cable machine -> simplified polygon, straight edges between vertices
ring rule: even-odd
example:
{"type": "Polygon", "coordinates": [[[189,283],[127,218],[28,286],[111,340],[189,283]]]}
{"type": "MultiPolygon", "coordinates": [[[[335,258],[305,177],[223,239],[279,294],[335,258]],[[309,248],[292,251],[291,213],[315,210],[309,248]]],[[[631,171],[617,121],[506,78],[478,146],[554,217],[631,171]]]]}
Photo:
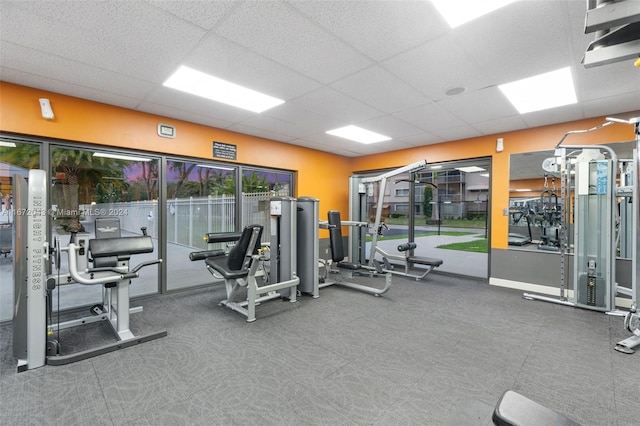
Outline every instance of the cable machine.
{"type": "Polygon", "coordinates": [[[558,299],[524,292],[525,299],[545,301],[621,315],[626,315],[616,310],[615,298],[618,294],[630,297],[631,307],[625,318],[625,327],[637,335],[616,344],[616,350],[633,354],[633,348],[640,345],[640,321],[637,311],[639,293],[637,282],[640,266],[637,261],[640,251],[638,239],[639,209],[633,207],[633,201],[639,199],[638,178],[640,174],[640,136],[639,129],[640,117],[627,120],[610,118],[603,124],[590,129],[567,132],[556,146],[561,182],[561,207],[559,234],[559,249],[561,262],[560,295],[558,299]],[[616,154],[610,147],[602,145],[563,145],[564,140],[570,135],[595,131],[615,123],[630,124],[635,127],[636,145],[632,160],[619,160],[616,154]],[[619,249],[632,259],[631,288],[620,286],[616,281],[615,262],[619,249]],[[567,270],[568,256],[573,252],[572,296],[568,296],[569,275],[567,270]],[[569,242],[571,225],[573,228],[573,251],[569,242]],[[615,184],[618,169],[622,171],[619,185],[615,184]],[[617,226],[627,227],[622,232],[617,226]],[[621,200],[619,212],[617,199],[621,200]]]}

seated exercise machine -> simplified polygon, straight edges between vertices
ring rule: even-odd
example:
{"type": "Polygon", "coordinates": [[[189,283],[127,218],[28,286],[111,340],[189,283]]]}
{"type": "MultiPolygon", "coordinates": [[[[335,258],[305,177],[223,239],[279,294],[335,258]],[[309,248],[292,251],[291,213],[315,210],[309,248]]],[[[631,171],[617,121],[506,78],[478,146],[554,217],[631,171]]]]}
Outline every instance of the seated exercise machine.
{"type": "MultiPolygon", "coordinates": [[[[360,179],[358,191],[359,206],[366,204],[361,200],[369,194],[373,196],[373,191],[367,191],[366,186],[371,187],[378,183],[377,204],[374,224],[370,228],[372,239],[368,261],[368,267],[373,270],[377,268],[374,262],[377,262],[376,255],[380,255],[384,264],[383,272],[414,278],[419,281],[436,268],[444,264],[442,259],[414,255],[417,244],[413,241],[397,246],[401,255],[389,254],[378,245],[378,236],[382,235],[386,225],[382,220],[382,214],[384,207],[385,188],[389,178],[407,173],[414,173],[426,167],[426,159],[418,162],[386,172],[378,176],[360,179]],[[410,273],[410,268],[414,265],[420,265],[428,267],[424,273],[410,273]],[[403,270],[395,269],[392,261],[398,262],[403,266],[403,270]]],[[[353,250],[355,257],[365,257],[362,253],[365,247],[360,247],[353,250]]]]}
{"type": "Polygon", "coordinates": [[[88,233],[74,233],[67,247],[61,247],[58,240],[53,247],[47,242],[46,189],[46,173],[41,170],[30,170],[29,175],[29,185],[21,176],[15,175],[14,199],[17,207],[30,214],[15,216],[16,233],[14,266],[15,306],[13,322],[13,343],[14,355],[18,360],[18,372],[43,366],[45,363],[51,365],[63,365],[166,336],[166,331],[136,337],[130,330],[129,313],[142,312],[142,307],[130,308],[129,288],[132,279],[139,277],[139,270],[144,267],[160,263],[161,259],[144,262],[130,269],[129,262],[131,255],[154,252],[152,237],[147,236],[143,227],[143,236],[90,239],[88,233]],[[58,286],[74,283],[85,285],[103,285],[103,303],[91,308],[92,316],[56,323],[52,321],[52,292],[58,286]],[[60,355],[60,344],[54,337],[54,333],[60,330],[105,320],[111,327],[116,337],[116,342],[69,355],[60,355]],[[69,273],[53,275],[47,275],[51,259],[59,270],[62,251],[68,254],[69,273]]]}
{"type": "Polygon", "coordinates": [[[295,199],[288,197],[276,197],[271,199],[271,234],[270,249],[261,249],[262,225],[250,225],[245,227],[241,233],[207,234],[204,238],[210,243],[237,241],[228,254],[214,250],[210,250],[190,253],[191,261],[204,260],[206,268],[215,278],[224,279],[227,298],[218,304],[246,316],[248,323],[256,320],[255,307],[266,300],[288,298],[290,302],[296,302],[297,291],[296,287],[300,282],[295,269],[296,242],[295,237],[295,199]],[[267,271],[264,264],[267,260],[270,266],[267,271]],[[267,252],[271,253],[268,260],[266,255],[267,252]],[[246,296],[243,292],[246,288],[246,296]]]}
{"type": "Polygon", "coordinates": [[[326,275],[323,282],[318,286],[322,288],[331,285],[339,285],[377,296],[384,294],[390,289],[392,282],[392,277],[390,271],[385,271],[377,261],[373,263],[376,267],[373,271],[369,268],[365,268],[360,264],[347,261],[345,259],[341,226],[348,225],[352,223],[345,223],[340,220],[340,211],[333,210],[328,212],[328,220],[327,227],[329,231],[331,255],[331,261],[326,269],[326,275]],[[356,275],[362,275],[373,277],[378,274],[385,274],[385,284],[383,288],[377,288],[351,282],[345,280],[351,279],[356,275]],[[332,274],[337,279],[329,279],[332,274]]]}
{"type": "Polygon", "coordinates": [[[427,276],[433,269],[442,265],[443,261],[442,259],[419,256],[412,255],[413,250],[417,248],[417,244],[414,241],[409,243],[404,243],[397,246],[397,250],[403,255],[395,255],[387,253],[379,247],[376,248],[376,252],[382,255],[385,269],[395,274],[401,275],[414,278],[418,281],[427,276]],[[414,274],[410,273],[410,266],[416,264],[427,266],[427,269],[421,274],[414,274]],[[397,261],[404,266],[404,271],[399,271],[394,269],[394,265],[392,265],[391,261],[397,261]]]}
{"type": "Polygon", "coordinates": [[[580,426],[579,424],[535,402],[512,390],[506,390],[497,403],[492,416],[493,423],[497,426],[539,426],[543,425],[566,426],[580,426]]]}

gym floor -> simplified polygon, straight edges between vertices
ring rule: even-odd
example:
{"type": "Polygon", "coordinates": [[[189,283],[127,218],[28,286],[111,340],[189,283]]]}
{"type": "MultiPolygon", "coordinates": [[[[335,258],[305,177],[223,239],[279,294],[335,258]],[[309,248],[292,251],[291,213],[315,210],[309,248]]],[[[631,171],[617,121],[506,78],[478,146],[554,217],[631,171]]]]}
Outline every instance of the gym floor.
{"type": "MultiPolygon", "coordinates": [[[[542,302],[524,300],[520,291],[488,286],[487,282],[433,272],[422,282],[396,276],[390,291],[380,298],[336,286],[322,289],[319,300],[304,295],[295,303],[273,300],[257,307],[257,322],[249,324],[238,314],[216,305],[226,295],[222,286],[156,297],[134,302],[145,310],[131,316],[131,329],[138,335],[167,329],[167,337],[65,366],[48,366],[17,374],[12,353],[11,325],[0,326],[0,425],[46,424],[85,425],[242,425],[252,424],[267,425],[492,425],[491,415],[496,402],[506,389],[512,389],[584,425],[631,425],[640,422],[640,354],[626,355],[613,351],[614,342],[627,337],[619,317],[542,302]]],[[[60,337],[63,352],[113,340],[107,325],[102,323],[64,331],[60,337]]]]}

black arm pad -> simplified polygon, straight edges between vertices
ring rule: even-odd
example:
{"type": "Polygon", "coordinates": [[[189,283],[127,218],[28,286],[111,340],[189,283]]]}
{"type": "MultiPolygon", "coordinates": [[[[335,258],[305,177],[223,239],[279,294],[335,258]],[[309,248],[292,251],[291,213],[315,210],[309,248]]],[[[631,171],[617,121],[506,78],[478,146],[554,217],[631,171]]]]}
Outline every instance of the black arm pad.
{"type": "Polygon", "coordinates": [[[411,243],[406,243],[399,245],[398,244],[397,250],[401,252],[404,252],[408,250],[415,249],[417,246],[417,244],[413,242],[411,243]]]}
{"type": "Polygon", "coordinates": [[[113,256],[125,256],[135,254],[148,253],[152,253],[154,249],[152,238],[148,236],[139,236],[135,237],[110,238],[94,239],[89,240],[89,250],[93,259],[97,258],[113,256]]]}
{"type": "Polygon", "coordinates": [[[224,256],[225,254],[224,250],[217,249],[219,250],[208,250],[204,251],[192,252],[189,254],[189,258],[192,262],[193,261],[203,260],[210,257],[215,257],[224,256]]]}
{"type": "Polygon", "coordinates": [[[203,238],[204,241],[208,243],[215,243],[230,242],[239,240],[243,232],[230,232],[228,233],[207,233],[203,238]]]}

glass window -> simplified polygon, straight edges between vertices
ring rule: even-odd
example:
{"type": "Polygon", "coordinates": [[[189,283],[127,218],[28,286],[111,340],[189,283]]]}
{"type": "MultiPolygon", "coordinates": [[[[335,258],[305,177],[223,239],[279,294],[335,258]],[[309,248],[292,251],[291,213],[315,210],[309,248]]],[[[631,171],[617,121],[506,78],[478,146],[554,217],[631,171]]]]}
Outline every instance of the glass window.
{"type": "Polygon", "coordinates": [[[205,284],[212,281],[212,276],[200,262],[196,265],[189,260],[189,254],[194,251],[224,249],[226,243],[207,244],[202,237],[208,233],[234,232],[236,217],[236,168],[232,167],[212,164],[200,164],[193,162],[170,160],[167,164],[167,204],[166,208],[167,220],[167,289],[172,290],[205,284]]]}
{"type": "Polygon", "coordinates": [[[14,218],[14,209],[12,195],[15,175],[19,175],[28,180],[28,170],[40,168],[40,145],[24,143],[0,138],[0,321],[7,321],[13,318],[14,289],[13,270],[13,239],[12,230],[14,218]]]}
{"type": "MultiPolygon", "coordinates": [[[[58,241],[62,248],[69,243],[72,233],[86,233],[88,238],[96,238],[96,218],[110,218],[119,224],[121,237],[143,235],[143,230],[154,239],[154,253],[135,255],[130,260],[132,267],[142,262],[158,258],[158,160],[141,156],[124,155],[101,151],[51,146],[51,204],[52,218],[51,223],[52,241],[58,241]]],[[[71,284],[58,287],[53,298],[61,304],[53,309],[62,309],[99,303],[102,299],[101,285],[90,286],[77,284],[71,284]]],[[[147,267],[140,270],[140,277],[132,281],[131,296],[157,293],[159,288],[158,267],[147,267]]],[[[68,272],[68,262],[66,253],[62,253],[59,269],[52,272],[62,274],[68,272]]]]}
{"type": "Polygon", "coordinates": [[[270,234],[270,211],[269,206],[271,197],[280,196],[292,196],[293,192],[293,173],[281,171],[270,171],[262,169],[254,169],[244,168],[242,176],[242,185],[241,204],[242,214],[241,227],[252,224],[260,224],[264,226],[262,237],[263,242],[267,242],[270,234]]]}

